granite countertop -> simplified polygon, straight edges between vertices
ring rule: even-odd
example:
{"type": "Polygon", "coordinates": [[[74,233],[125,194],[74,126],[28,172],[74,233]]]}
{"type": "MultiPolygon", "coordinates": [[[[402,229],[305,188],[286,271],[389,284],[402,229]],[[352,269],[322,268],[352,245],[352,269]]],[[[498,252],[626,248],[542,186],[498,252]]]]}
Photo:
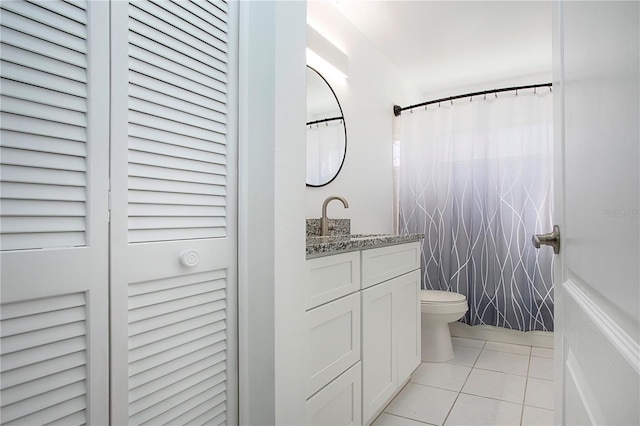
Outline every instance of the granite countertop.
{"type": "Polygon", "coordinates": [[[425,236],[422,234],[404,234],[400,235],[390,234],[350,234],[346,235],[338,235],[322,237],[318,236],[307,236],[306,243],[306,259],[331,255],[339,253],[399,244],[417,241],[419,241],[425,236]]]}

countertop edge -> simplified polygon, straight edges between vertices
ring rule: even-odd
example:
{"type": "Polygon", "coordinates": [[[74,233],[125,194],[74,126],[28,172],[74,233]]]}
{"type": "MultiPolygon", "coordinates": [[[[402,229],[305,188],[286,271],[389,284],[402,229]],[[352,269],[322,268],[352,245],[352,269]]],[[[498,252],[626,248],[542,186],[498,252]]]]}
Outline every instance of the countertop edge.
{"type": "MultiPolygon", "coordinates": [[[[330,237],[325,241],[310,241],[308,237],[306,248],[306,258],[307,260],[331,255],[395,245],[419,241],[424,238],[424,234],[410,234],[396,235],[390,234],[388,235],[379,235],[368,237],[352,239],[348,237],[330,237]]],[[[320,240],[320,237],[311,237],[320,240]]]]}

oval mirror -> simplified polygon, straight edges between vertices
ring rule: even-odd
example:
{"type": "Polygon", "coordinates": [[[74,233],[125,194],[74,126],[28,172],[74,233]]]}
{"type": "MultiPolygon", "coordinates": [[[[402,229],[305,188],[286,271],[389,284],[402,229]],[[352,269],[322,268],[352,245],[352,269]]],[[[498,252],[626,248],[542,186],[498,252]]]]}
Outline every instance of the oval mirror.
{"type": "Polygon", "coordinates": [[[334,91],[325,79],[313,68],[307,66],[307,125],[306,148],[306,182],[308,186],[318,187],[326,185],[335,179],[342,167],[346,154],[346,128],[342,110],[334,91]]]}

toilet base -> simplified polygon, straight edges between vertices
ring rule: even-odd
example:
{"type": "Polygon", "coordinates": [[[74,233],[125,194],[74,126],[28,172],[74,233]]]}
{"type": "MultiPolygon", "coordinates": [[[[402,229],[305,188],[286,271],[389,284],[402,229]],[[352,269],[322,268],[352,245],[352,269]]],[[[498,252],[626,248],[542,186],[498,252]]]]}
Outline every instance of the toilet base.
{"type": "Polygon", "coordinates": [[[450,360],[454,357],[449,327],[448,323],[444,322],[427,322],[422,317],[422,331],[421,354],[422,361],[431,362],[445,362],[450,360]]]}

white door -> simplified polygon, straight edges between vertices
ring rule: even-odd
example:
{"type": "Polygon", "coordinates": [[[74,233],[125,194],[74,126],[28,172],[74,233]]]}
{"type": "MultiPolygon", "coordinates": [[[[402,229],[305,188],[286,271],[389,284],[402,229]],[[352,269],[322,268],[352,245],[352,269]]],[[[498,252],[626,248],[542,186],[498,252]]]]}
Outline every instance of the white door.
{"type": "Polygon", "coordinates": [[[237,423],[235,295],[236,289],[236,104],[237,45],[236,4],[222,1],[112,2],[111,7],[111,62],[112,84],[111,115],[111,315],[112,370],[111,375],[112,424],[206,424],[237,423]]]}
{"type": "Polygon", "coordinates": [[[556,350],[556,424],[640,425],[640,318],[639,119],[640,2],[561,2],[554,14],[554,61],[555,121],[557,146],[556,201],[556,216],[561,229],[561,252],[557,263],[555,292],[556,310],[555,346],[556,350]]]}
{"type": "Polygon", "coordinates": [[[0,5],[1,45],[1,201],[0,236],[1,297],[0,420],[2,424],[108,424],[108,214],[107,205],[108,173],[108,54],[108,4],[104,2],[48,2],[2,1],[0,5]]]}

